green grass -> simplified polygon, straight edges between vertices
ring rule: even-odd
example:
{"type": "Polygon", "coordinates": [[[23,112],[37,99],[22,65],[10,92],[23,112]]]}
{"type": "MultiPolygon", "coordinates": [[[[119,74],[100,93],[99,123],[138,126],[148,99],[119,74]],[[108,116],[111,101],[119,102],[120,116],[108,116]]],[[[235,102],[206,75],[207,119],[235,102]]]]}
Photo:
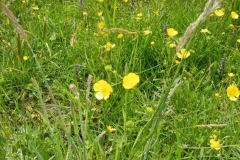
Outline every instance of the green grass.
{"type": "Polygon", "coordinates": [[[240,20],[231,18],[231,12],[234,11],[240,14],[240,4],[237,0],[229,1],[224,1],[221,7],[225,13],[222,17],[218,17],[214,14],[208,17],[204,23],[199,26],[193,38],[184,47],[192,52],[188,58],[181,60],[175,57],[176,48],[169,48],[170,43],[178,44],[188,26],[197,19],[203,11],[206,1],[189,1],[139,0],[133,5],[130,1],[126,3],[122,0],[108,0],[101,3],[96,0],[85,0],[82,6],[78,1],[30,1],[26,4],[21,1],[3,0],[4,4],[10,9],[27,35],[29,41],[25,41],[23,35],[18,33],[13,24],[4,13],[4,9],[0,10],[0,126],[0,159],[91,159],[230,159],[240,159],[240,151],[239,100],[231,101],[226,94],[227,87],[233,84],[240,86],[239,68],[240,56],[238,39],[240,39],[240,20]],[[97,100],[92,86],[101,79],[106,81],[112,86],[113,91],[107,100],[97,100]],[[122,78],[130,72],[136,73],[140,78],[140,83],[130,90],[125,90],[122,86],[122,78]],[[210,138],[211,134],[216,134],[221,141],[221,150],[216,150],[210,147],[210,138]],[[178,31],[178,35],[172,38],[166,35],[164,28],[168,25],[178,31]],[[217,73],[222,59],[227,61],[222,74],[217,73]],[[108,41],[116,46],[107,52],[104,47],[108,41]],[[78,93],[77,97],[69,88],[69,84],[75,84],[78,93]],[[105,22],[105,27],[101,30],[96,26],[100,22],[105,22]],[[208,29],[212,34],[200,33],[204,28],[208,29]],[[117,130],[110,132],[106,127],[110,125],[117,130]],[[37,5],[40,10],[33,10],[32,5],[37,5]],[[146,30],[153,31],[148,35],[143,35],[146,30]],[[139,13],[143,13],[140,20],[136,20],[139,13]],[[175,58],[182,63],[178,65],[174,63],[175,58]],[[227,73],[234,73],[235,77],[229,77],[227,73]],[[120,33],[124,34],[122,38],[116,38],[120,33]],[[112,70],[104,69],[111,64],[112,70]],[[97,13],[101,11],[103,15],[99,17],[97,13]],[[89,75],[93,76],[92,80],[88,79],[89,75]],[[214,96],[217,92],[221,96],[214,96]],[[24,60],[25,55],[28,59],[24,60]]]}

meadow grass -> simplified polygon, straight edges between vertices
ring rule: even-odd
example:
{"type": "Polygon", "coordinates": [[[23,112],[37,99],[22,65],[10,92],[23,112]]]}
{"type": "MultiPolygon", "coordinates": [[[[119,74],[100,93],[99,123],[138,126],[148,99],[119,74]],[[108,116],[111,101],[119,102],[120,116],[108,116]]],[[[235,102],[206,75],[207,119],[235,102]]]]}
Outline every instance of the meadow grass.
{"type": "Polygon", "coordinates": [[[224,0],[219,8],[224,14],[218,17],[214,11],[196,29],[192,36],[183,47],[190,53],[189,57],[180,59],[176,54],[176,48],[189,25],[195,21],[203,11],[207,1],[155,0],[140,0],[136,1],[124,0],[86,0],[82,3],[70,0],[66,1],[58,0],[51,2],[46,0],[40,1],[26,1],[3,0],[3,2],[14,15],[19,24],[15,24],[9,19],[9,15],[3,7],[0,11],[0,95],[0,127],[0,159],[82,159],[230,159],[240,159],[240,136],[238,90],[234,90],[239,85],[240,37],[240,27],[239,18],[231,16],[232,12],[240,13],[240,3],[236,0],[224,0]],[[99,100],[96,91],[96,85],[101,80],[105,80],[112,90],[108,98],[99,100]],[[129,89],[124,89],[123,80],[130,72],[139,76],[140,82],[129,89]],[[171,37],[167,32],[169,28],[173,28],[179,33],[171,37]],[[227,94],[228,89],[234,95],[227,94]],[[19,25],[25,30],[19,29],[19,25]]]}

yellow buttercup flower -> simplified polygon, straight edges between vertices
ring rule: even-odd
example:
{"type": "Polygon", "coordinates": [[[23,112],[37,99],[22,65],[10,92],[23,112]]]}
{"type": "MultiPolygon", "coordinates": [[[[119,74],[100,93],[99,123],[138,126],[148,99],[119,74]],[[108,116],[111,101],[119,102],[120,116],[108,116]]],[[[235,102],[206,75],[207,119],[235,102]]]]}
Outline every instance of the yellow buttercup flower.
{"type": "Polygon", "coordinates": [[[219,97],[220,98],[221,97],[219,93],[215,93],[215,97],[219,97]]]}
{"type": "Polygon", "coordinates": [[[22,0],[22,3],[28,3],[28,0],[22,0]]]}
{"type": "Polygon", "coordinates": [[[154,14],[158,16],[159,16],[159,12],[158,11],[154,11],[154,14]]]}
{"type": "Polygon", "coordinates": [[[218,9],[220,10],[215,10],[214,12],[216,16],[220,17],[224,15],[224,10],[222,9],[218,9]]]}
{"type": "Polygon", "coordinates": [[[98,0],[98,2],[102,3],[104,0],[98,0]]]}
{"type": "Polygon", "coordinates": [[[98,100],[105,99],[105,100],[109,98],[110,94],[113,90],[110,84],[103,80],[102,80],[98,81],[98,82],[94,84],[93,88],[96,93],[95,92],[95,96],[98,100]]]}
{"type": "Polygon", "coordinates": [[[103,12],[101,11],[102,12],[98,12],[97,14],[99,17],[102,16],[103,12]]]}
{"type": "Polygon", "coordinates": [[[83,16],[87,16],[88,14],[88,12],[83,12],[83,14],[82,12],[83,16]]]}
{"type": "Polygon", "coordinates": [[[236,12],[232,11],[231,13],[231,17],[234,19],[238,19],[239,17],[239,16],[236,12]]]}
{"type": "Polygon", "coordinates": [[[176,60],[174,61],[176,65],[177,63],[177,65],[180,64],[180,61],[176,60]]]}
{"type": "Polygon", "coordinates": [[[177,53],[177,57],[181,59],[184,59],[190,56],[190,52],[188,51],[185,50],[187,49],[182,49],[177,53]]]}
{"type": "Polygon", "coordinates": [[[39,10],[39,7],[36,5],[35,5],[31,7],[33,8],[31,9],[35,10],[39,10]]]}
{"type": "Polygon", "coordinates": [[[99,22],[97,25],[99,29],[103,29],[105,25],[105,23],[103,22],[99,22]]]}
{"type": "Polygon", "coordinates": [[[138,20],[142,19],[143,14],[142,13],[138,13],[136,18],[134,19],[138,20]]]}
{"type": "Polygon", "coordinates": [[[173,48],[177,46],[176,45],[175,43],[171,43],[167,46],[169,46],[169,48],[173,48]]]}
{"type": "Polygon", "coordinates": [[[138,17],[142,17],[144,15],[142,13],[138,13],[137,16],[138,17]]]}
{"type": "Polygon", "coordinates": [[[127,1],[129,0],[124,0],[125,3],[129,2],[127,1]]]}
{"type": "Polygon", "coordinates": [[[238,98],[240,94],[238,87],[237,87],[234,85],[230,85],[227,89],[227,95],[231,101],[236,101],[238,98]]]}
{"type": "Polygon", "coordinates": [[[109,42],[107,42],[105,46],[104,44],[105,51],[109,51],[116,46],[114,45],[116,44],[112,44],[109,42]]]}
{"type": "Polygon", "coordinates": [[[237,42],[240,43],[240,39],[237,39],[237,42]]]}
{"type": "Polygon", "coordinates": [[[117,38],[119,38],[119,39],[123,37],[123,34],[121,33],[119,34],[118,34],[117,38]]]}
{"type": "Polygon", "coordinates": [[[130,73],[124,77],[123,80],[123,84],[122,84],[125,89],[131,89],[138,84],[140,80],[139,76],[134,73],[130,73]]]}
{"type": "Polygon", "coordinates": [[[110,126],[111,125],[107,126],[108,131],[112,133],[112,132],[116,131],[116,129],[112,127],[110,126]]]}
{"type": "Polygon", "coordinates": [[[29,56],[24,56],[23,59],[25,61],[29,59],[29,56]]]}
{"type": "Polygon", "coordinates": [[[211,34],[211,32],[207,29],[203,29],[202,28],[201,33],[206,33],[211,34]]]}
{"type": "Polygon", "coordinates": [[[177,35],[178,33],[175,29],[171,28],[168,28],[167,31],[168,36],[173,37],[177,35]]]}
{"type": "Polygon", "coordinates": [[[220,142],[220,140],[217,140],[217,136],[215,134],[211,136],[210,137],[210,146],[212,149],[219,150],[221,149],[220,142]]]}
{"type": "Polygon", "coordinates": [[[144,35],[148,35],[152,33],[153,32],[149,30],[145,30],[144,32],[143,30],[144,35]]]}
{"type": "Polygon", "coordinates": [[[232,73],[228,73],[228,76],[231,77],[235,76],[236,75],[232,73]]]}

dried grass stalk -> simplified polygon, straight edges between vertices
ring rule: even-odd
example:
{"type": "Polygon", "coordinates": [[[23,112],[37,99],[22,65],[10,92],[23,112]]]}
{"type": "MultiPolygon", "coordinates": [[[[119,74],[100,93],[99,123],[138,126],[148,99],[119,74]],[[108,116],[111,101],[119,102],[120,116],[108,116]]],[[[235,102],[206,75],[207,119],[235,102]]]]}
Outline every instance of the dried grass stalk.
{"type": "Polygon", "coordinates": [[[220,7],[223,0],[209,0],[206,4],[204,10],[201,14],[197,19],[197,20],[189,25],[179,43],[176,48],[176,52],[177,54],[187,42],[190,42],[190,39],[193,37],[196,30],[198,26],[206,20],[206,19],[212,12],[220,7]]]}

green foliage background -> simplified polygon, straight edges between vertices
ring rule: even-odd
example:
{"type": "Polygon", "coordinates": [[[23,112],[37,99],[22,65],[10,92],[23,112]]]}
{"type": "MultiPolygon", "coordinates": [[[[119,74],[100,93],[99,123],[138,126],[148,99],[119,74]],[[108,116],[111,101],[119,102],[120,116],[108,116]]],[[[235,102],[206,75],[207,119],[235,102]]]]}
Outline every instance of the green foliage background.
{"type": "Polygon", "coordinates": [[[239,86],[239,64],[240,56],[239,49],[240,45],[237,41],[240,37],[240,20],[231,18],[231,12],[234,11],[240,14],[240,4],[238,0],[227,0],[223,2],[224,16],[218,17],[213,14],[198,28],[192,41],[185,46],[187,50],[192,50],[189,58],[182,60],[180,66],[174,63],[175,48],[169,48],[170,43],[178,43],[190,23],[194,22],[203,10],[207,1],[157,0],[140,0],[135,2],[118,0],[106,0],[101,3],[95,0],[85,0],[82,5],[77,1],[30,1],[26,2],[12,0],[2,0],[4,4],[10,9],[26,32],[33,54],[22,36],[18,34],[11,22],[1,8],[0,13],[0,124],[0,159],[140,159],[145,153],[148,138],[152,137],[153,141],[147,154],[147,159],[240,159],[240,150],[239,101],[233,102],[228,99],[226,92],[227,87],[232,84],[239,86]],[[100,101],[95,98],[92,85],[86,81],[90,73],[93,77],[93,84],[102,78],[107,81],[114,87],[109,99],[100,101]],[[157,105],[160,98],[167,94],[167,88],[174,88],[170,82],[175,81],[174,74],[182,84],[175,88],[174,93],[167,99],[166,107],[162,112],[159,123],[154,132],[150,132],[154,114],[157,110],[157,105]],[[122,86],[122,79],[128,72],[134,72],[140,76],[140,82],[133,90],[124,90],[122,86]],[[216,151],[210,147],[209,138],[213,134],[217,134],[221,142],[221,151],[216,151]],[[165,30],[165,26],[169,26],[180,32],[173,38],[167,37],[165,30]],[[77,100],[67,87],[71,84],[76,84],[79,95],[77,100]],[[108,52],[104,52],[104,46],[108,41],[117,46],[108,52]],[[222,75],[217,72],[222,59],[226,61],[222,75]],[[100,22],[105,22],[104,34],[100,32],[96,25],[100,22]],[[107,129],[108,124],[117,130],[111,133],[107,129]],[[201,29],[209,29],[211,34],[201,33],[201,29]],[[112,65],[112,71],[104,70],[107,65],[112,65]],[[144,16],[139,20],[135,19],[140,12],[144,16]],[[151,35],[143,35],[146,30],[152,31],[151,35]],[[80,72],[76,74],[76,65],[80,65],[80,72]],[[33,10],[32,5],[37,5],[40,10],[33,10]],[[117,38],[118,33],[123,33],[123,38],[117,38]],[[235,77],[229,77],[227,73],[234,73],[235,77]],[[99,17],[97,13],[101,11],[103,15],[99,17]],[[75,41],[73,45],[70,44],[73,37],[75,41]],[[25,62],[24,56],[30,57],[25,62]],[[149,107],[154,112],[148,112],[149,107]],[[221,96],[214,96],[217,92],[221,96]]]}

